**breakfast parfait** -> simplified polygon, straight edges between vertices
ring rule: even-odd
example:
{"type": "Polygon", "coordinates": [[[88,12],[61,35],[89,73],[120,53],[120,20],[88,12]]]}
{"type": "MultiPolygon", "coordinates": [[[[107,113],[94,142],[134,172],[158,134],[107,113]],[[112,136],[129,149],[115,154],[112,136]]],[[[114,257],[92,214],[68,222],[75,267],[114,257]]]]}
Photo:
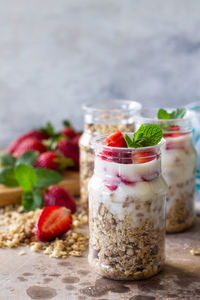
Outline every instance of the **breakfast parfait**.
{"type": "Polygon", "coordinates": [[[160,271],[164,262],[165,234],[165,200],[167,187],[161,173],[161,159],[160,148],[164,143],[162,139],[162,131],[158,125],[142,125],[134,135],[128,134],[123,135],[119,130],[109,136],[101,136],[95,140],[95,163],[94,174],[89,183],[89,226],[90,232],[89,255],[88,259],[91,266],[101,275],[112,279],[125,280],[143,279],[152,276],[160,271]]]}
{"type": "Polygon", "coordinates": [[[80,173],[81,195],[81,203],[87,206],[88,202],[88,184],[89,180],[92,176],[94,167],[94,150],[92,144],[92,139],[99,135],[108,134],[118,130],[125,132],[134,132],[134,119],[135,115],[141,108],[141,106],[138,102],[125,100],[121,101],[117,100],[113,100],[111,101],[104,101],[98,104],[89,104],[84,106],[83,108],[85,112],[85,119],[84,121],[85,125],[84,132],[81,138],[80,143],[80,173]]]}
{"type": "Polygon", "coordinates": [[[160,125],[163,131],[163,136],[166,141],[166,143],[162,150],[162,173],[168,185],[168,190],[166,208],[166,228],[167,232],[180,232],[187,229],[194,223],[195,217],[194,204],[195,186],[196,153],[192,143],[192,130],[189,119],[185,117],[185,109],[179,109],[169,112],[161,108],[158,112],[154,110],[143,110],[140,120],[141,123],[152,123],[160,125]]]}

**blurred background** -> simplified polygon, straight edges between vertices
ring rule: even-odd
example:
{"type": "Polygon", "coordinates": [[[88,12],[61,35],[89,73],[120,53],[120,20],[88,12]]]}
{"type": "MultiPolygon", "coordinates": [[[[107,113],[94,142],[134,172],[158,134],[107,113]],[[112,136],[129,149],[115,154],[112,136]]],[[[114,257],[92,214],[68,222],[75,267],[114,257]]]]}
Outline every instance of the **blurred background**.
{"type": "Polygon", "coordinates": [[[18,134],[43,124],[50,119],[58,128],[62,119],[70,119],[77,129],[81,129],[83,125],[81,105],[86,102],[96,101],[104,99],[122,98],[137,100],[147,107],[182,106],[192,101],[200,100],[200,20],[199,16],[200,4],[199,0],[170,0],[166,1],[154,0],[149,1],[119,0],[41,0],[32,0],[4,1],[0,0],[0,124],[1,128],[0,145],[6,144],[18,134]]]}

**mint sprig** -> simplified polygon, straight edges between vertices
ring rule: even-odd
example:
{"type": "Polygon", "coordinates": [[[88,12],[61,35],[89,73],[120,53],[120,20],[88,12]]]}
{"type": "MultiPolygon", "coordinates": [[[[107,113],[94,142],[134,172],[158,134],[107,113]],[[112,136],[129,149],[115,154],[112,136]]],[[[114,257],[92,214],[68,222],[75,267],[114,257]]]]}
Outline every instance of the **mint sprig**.
{"type": "Polygon", "coordinates": [[[131,139],[129,135],[125,134],[124,138],[125,138],[127,145],[130,148],[137,148],[151,146],[157,145],[161,140],[163,136],[162,130],[160,127],[160,126],[153,124],[144,125],[142,124],[138,130],[133,134],[133,138],[131,139]]]}
{"type": "Polygon", "coordinates": [[[20,156],[18,159],[14,158],[11,154],[6,153],[1,156],[1,164],[2,168],[0,170],[0,183],[8,187],[15,187],[19,186],[23,189],[22,200],[22,204],[25,211],[33,210],[41,206],[42,202],[42,198],[41,189],[47,188],[51,185],[59,183],[62,179],[62,175],[56,171],[42,168],[35,168],[32,166],[37,158],[39,153],[34,151],[28,151],[20,156]]]}
{"type": "Polygon", "coordinates": [[[158,113],[157,115],[158,119],[166,119],[164,120],[171,119],[182,119],[184,116],[186,112],[186,109],[184,108],[177,108],[177,109],[173,111],[170,113],[169,113],[164,109],[160,109],[159,108],[158,113]]]}

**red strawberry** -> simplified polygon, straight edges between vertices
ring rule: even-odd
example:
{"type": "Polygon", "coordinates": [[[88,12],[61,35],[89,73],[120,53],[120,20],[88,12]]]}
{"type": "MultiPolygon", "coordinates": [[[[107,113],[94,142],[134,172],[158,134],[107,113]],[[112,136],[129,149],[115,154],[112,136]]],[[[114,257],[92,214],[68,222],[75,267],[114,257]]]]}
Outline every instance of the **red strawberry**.
{"type": "Polygon", "coordinates": [[[65,127],[61,132],[63,135],[71,139],[77,136],[78,134],[75,130],[70,127],[65,127]]]}
{"type": "Polygon", "coordinates": [[[61,151],[59,152],[65,156],[63,157],[70,158],[74,161],[74,167],[77,171],[79,168],[79,148],[77,144],[70,140],[65,139],[67,138],[62,138],[64,139],[59,140],[57,145],[56,150],[61,151]]]}
{"type": "Polygon", "coordinates": [[[49,137],[49,135],[47,133],[35,130],[33,130],[31,131],[26,133],[17,138],[15,141],[13,141],[7,149],[6,151],[10,153],[11,153],[15,152],[18,147],[25,139],[34,137],[35,138],[40,139],[38,140],[48,139],[49,137]]]}
{"type": "Polygon", "coordinates": [[[38,240],[44,242],[49,241],[63,234],[69,230],[71,228],[72,224],[72,217],[69,211],[65,207],[53,206],[44,207],[38,219],[34,232],[35,235],[38,240]]]}
{"type": "Polygon", "coordinates": [[[79,141],[81,137],[81,134],[79,134],[73,138],[73,142],[78,144],[79,146],[79,141]]]}
{"type": "Polygon", "coordinates": [[[46,151],[48,152],[41,153],[38,157],[35,163],[35,166],[38,167],[46,168],[56,170],[58,170],[60,166],[59,157],[60,156],[56,153],[52,151],[46,151]]]}
{"type": "Polygon", "coordinates": [[[75,213],[76,209],[76,203],[74,197],[68,193],[65,189],[57,185],[52,185],[54,186],[49,187],[46,192],[44,196],[44,201],[47,207],[48,206],[63,206],[71,210],[72,213],[75,213]]]}
{"type": "Polygon", "coordinates": [[[142,153],[137,153],[133,154],[132,159],[134,164],[136,164],[145,163],[150,161],[156,158],[157,157],[156,153],[152,152],[140,152],[142,153]]]}
{"type": "Polygon", "coordinates": [[[127,144],[121,131],[119,131],[119,130],[115,132],[106,138],[105,141],[107,145],[107,146],[116,147],[121,147],[126,148],[127,146],[127,144]]]}
{"type": "Polygon", "coordinates": [[[28,151],[33,150],[37,151],[41,153],[46,151],[46,148],[39,139],[35,138],[28,138],[21,142],[15,151],[14,150],[13,156],[18,157],[23,154],[23,153],[28,151]]]}

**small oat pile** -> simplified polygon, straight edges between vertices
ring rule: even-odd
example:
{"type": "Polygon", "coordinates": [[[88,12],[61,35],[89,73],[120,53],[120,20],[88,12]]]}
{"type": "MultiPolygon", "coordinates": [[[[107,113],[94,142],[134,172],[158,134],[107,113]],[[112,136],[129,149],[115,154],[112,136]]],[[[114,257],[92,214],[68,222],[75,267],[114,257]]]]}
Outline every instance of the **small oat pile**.
{"type": "Polygon", "coordinates": [[[61,237],[53,241],[44,243],[37,241],[34,235],[34,230],[35,224],[39,216],[41,209],[37,209],[36,211],[24,212],[22,206],[13,205],[12,206],[8,206],[0,210],[0,248],[11,248],[26,245],[30,245],[32,251],[37,252],[43,252],[51,257],[60,258],[60,257],[65,258],[69,256],[82,256],[82,252],[87,249],[88,242],[88,238],[83,233],[79,232],[78,228],[88,223],[88,217],[86,212],[81,207],[77,207],[77,212],[73,216],[73,225],[71,230],[61,237]]]}

